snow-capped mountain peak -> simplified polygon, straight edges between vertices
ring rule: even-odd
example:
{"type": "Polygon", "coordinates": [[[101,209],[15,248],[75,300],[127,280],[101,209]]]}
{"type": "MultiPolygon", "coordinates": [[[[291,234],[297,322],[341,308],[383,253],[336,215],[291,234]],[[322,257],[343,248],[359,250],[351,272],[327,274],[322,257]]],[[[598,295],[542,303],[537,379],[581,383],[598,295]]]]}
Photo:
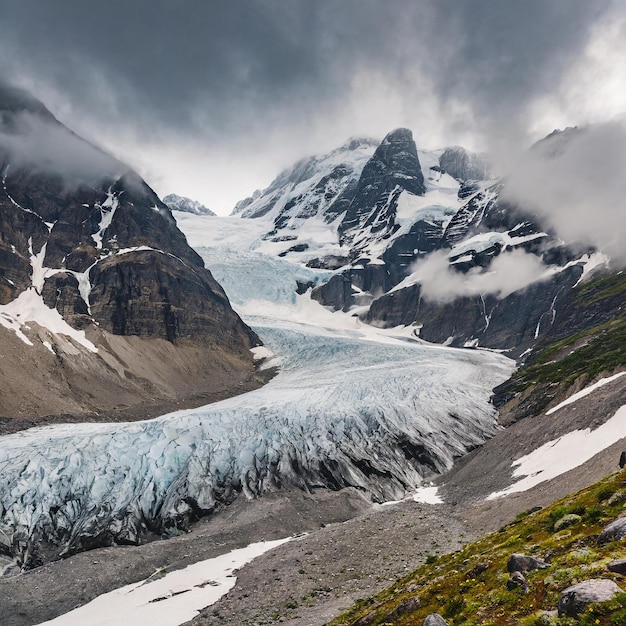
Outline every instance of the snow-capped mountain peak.
{"type": "Polygon", "coordinates": [[[184,196],[180,196],[172,193],[163,197],[163,202],[170,210],[183,212],[198,215],[215,216],[216,214],[205,206],[200,202],[184,196]]]}

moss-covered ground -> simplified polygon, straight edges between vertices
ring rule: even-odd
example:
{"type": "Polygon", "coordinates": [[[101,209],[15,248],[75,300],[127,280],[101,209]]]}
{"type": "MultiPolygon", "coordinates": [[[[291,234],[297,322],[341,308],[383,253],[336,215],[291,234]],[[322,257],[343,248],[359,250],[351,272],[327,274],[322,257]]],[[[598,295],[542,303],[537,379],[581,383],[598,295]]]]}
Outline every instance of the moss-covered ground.
{"type": "Polygon", "coordinates": [[[348,612],[332,622],[332,626],[364,624],[375,626],[386,624],[422,625],[426,616],[434,612],[443,616],[449,625],[536,626],[569,626],[574,624],[606,626],[626,625],[626,593],[619,594],[609,603],[592,605],[578,618],[558,617],[555,613],[560,592],[570,585],[592,578],[610,578],[626,591],[626,582],[622,576],[609,572],[605,567],[610,560],[626,557],[626,541],[599,546],[596,538],[605,526],[626,511],[626,472],[621,472],[543,509],[522,513],[509,524],[456,552],[430,559],[420,568],[404,577],[376,596],[360,601],[348,612]],[[526,577],[529,587],[527,595],[519,589],[507,590],[507,561],[514,552],[548,559],[550,568],[530,571],[526,577]],[[575,514],[574,524],[557,531],[554,526],[567,514],[575,514]],[[419,599],[419,607],[409,600],[419,599]]]}

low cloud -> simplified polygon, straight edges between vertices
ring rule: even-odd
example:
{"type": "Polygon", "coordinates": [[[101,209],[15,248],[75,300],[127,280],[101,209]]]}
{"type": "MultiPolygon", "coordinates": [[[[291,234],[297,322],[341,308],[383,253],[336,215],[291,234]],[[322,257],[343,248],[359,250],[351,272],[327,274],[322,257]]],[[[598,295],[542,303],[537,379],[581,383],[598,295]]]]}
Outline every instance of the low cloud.
{"type": "Polygon", "coordinates": [[[421,294],[425,299],[439,303],[448,303],[460,297],[484,295],[494,295],[498,298],[503,298],[536,282],[550,278],[554,271],[546,267],[538,256],[519,250],[505,252],[494,258],[488,268],[473,268],[466,273],[458,272],[450,266],[447,252],[442,250],[430,254],[426,259],[415,264],[413,272],[421,286],[421,294]]]}
{"type": "Polygon", "coordinates": [[[524,155],[508,175],[503,198],[534,212],[568,244],[577,243],[594,246],[620,263],[626,262],[626,195],[624,185],[624,177],[626,170],[626,124],[621,120],[570,131],[550,137],[524,155]]]}
{"type": "Polygon", "coordinates": [[[26,167],[59,176],[67,182],[84,183],[96,182],[107,176],[118,176],[129,168],[109,155],[74,134],[53,119],[26,112],[12,115],[9,127],[0,125],[0,148],[7,153],[10,165],[16,167],[26,167]]]}

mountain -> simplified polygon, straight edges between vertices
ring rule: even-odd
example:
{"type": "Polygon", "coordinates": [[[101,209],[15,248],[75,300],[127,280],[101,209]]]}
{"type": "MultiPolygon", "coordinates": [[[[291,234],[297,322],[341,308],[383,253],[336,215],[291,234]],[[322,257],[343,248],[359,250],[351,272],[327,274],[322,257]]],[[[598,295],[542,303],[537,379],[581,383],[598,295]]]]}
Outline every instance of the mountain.
{"type": "Polygon", "coordinates": [[[215,216],[216,214],[198,201],[182,196],[175,194],[170,194],[163,197],[163,203],[172,211],[179,211],[199,215],[215,216]]]}
{"type": "MultiPolygon", "coordinates": [[[[515,356],[527,351],[549,329],[559,302],[594,266],[606,264],[606,258],[588,247],[572,244],[566,245],[536,213],[508,199],[506,181],[497,177],[486,156],[455,146],[433,151],[418,150],[410,129],[395,129],[372,151],[358,146],[361,159],[354,159],[354,144],[348,143],[326,156],[306,159],[279,176],[266,190],[239,204],[235,214],[267,222],[265,251],[312,268],[332,270],[335,274],[322,286],[311,285],[313,298],[337,310],[352,311],[368,323],[386,327],[411,324],[419,325],[422,339],[459,346],[479,346],[505,350],[515,356]],[[341,185],[325,196],[327,202],[319,202],[319,181],[325,181],[329,161],[351,162],[351,169],[340,164],[341,185]],[[424,274],[440,276],[438,281],[422,280],[424,274]],[[513,272],[516,278],[507,281],[505,273],[513,272]]],[[[552,134],[530,150],[538,159],[558,158],[565,142],[575,139],[582,131],[569,129],[552,134]]]]}
{"type": "Polygon", "coordinates": [[[222,390],[253,374],[251,349],[259,340],[233,311],[224,292],[178,229],[169,209],[134,171],[68,130],[33,96],[16,88],[0,88],[0,233],[0,331],[7,356],[0,365],[4,382],[0,394],[0,414],[6,418],[122,411],[148,403],[180,401],[194,394],[222,390]],[[188,370],[206,367],[216,374],[215,384],[209,384],[200,376],[188,376],[188,370]],[[159,368],[146,367],[151,360],[159,361],[159,368]]]}

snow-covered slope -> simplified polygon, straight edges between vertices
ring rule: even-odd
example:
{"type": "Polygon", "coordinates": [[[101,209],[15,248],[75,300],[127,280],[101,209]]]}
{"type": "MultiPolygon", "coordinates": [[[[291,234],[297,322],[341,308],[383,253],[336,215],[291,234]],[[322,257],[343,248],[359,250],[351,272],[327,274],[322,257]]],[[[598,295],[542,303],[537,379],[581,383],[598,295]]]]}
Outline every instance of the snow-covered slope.
{"type": "MultiPolygon", "coordinates": [[[[493,385],[508,378],[513,362],[496,354],[423,345],[408,330],[377,331],[342,313],[331,313],[305,295],[292,295],[302,268],[288,269],[289,261],[270,258],[253,249],[258,234],[241,228],[237,218],[213,218],[176,214],[190,241],[195,244],[211,269],[222,276],[227,292],[273,353],[266,365],[279,364],[280,372],[268,385],[254,392],[194,410],[181,411],[150,421],[127,424],[84,424],[35,429],[0,439],[0,544],[28,567],[53,555],[117,541],[138,541],[149,532],[171,532],[187,526],[191,517],[233,499],[241,491],[249,496],[273,489],[357,486],[377,500],[397,499],[418,485],[424,476],[450,467],[453,458],[478,445],[495,431],[495,413],[488,401],[493,385]],[[245,272],[240,271],[241,258],[224,254],[237,241],[247,264],[245,272]]],[[[310,279],[322,270],[308,269],[310,279]]]]}

